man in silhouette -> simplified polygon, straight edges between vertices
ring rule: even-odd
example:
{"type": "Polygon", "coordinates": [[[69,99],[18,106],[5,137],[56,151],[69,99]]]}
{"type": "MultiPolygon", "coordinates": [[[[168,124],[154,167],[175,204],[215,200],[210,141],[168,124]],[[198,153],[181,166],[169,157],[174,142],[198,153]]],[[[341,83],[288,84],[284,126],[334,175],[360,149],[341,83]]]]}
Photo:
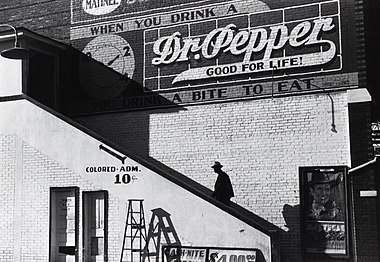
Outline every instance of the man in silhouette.
{"type": "Polygon", "coordinates": [[[219,201],[227,205],[230,205],[230,198],[235,196],[234,195],[234,194],[231,182],[229,177],[221,168],[223,167],[220,162],[215,161],[214,165],[211,167],[215,170],[213,171],[218,174],[218,176],[214,186],[214,191],[212,195],[212,197],[213,197],[219,201]]]}

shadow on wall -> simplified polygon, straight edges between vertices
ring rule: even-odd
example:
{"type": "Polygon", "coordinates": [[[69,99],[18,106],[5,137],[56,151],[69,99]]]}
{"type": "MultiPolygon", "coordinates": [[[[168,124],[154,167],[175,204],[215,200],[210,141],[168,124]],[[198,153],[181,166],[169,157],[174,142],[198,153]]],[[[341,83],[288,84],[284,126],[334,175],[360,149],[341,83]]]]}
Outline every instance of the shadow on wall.
{"type": "Polygon", "coordinates": [[[181,243],[170,214],[165,210],[161,208],[156,208],[151,211],[151,218],[148,227],[146,226],[145,215],[143,204],[144,200],[142,199],[128,199],[128,208],[125,225],[124,236],[120,261],[146,261],[150,262],[159,261],[160,256],[159,255],[163,245],[181,246],[181,243]]]}
{"type": "Polygon", "coordinates": [[[293,206],[285,204],[282,212],[285,223],[285,227],[289,229],[286,231],[282,231],[280,237],[282,245],[281,248],[283,251],[281,255],[281,262],[302,262],[302,255],[300,252],[300,248],[301,244],[300,239],[300,206],[298,205],[293,206]]]}
{"type": "MultiPolygon", "coordinates": [[[[220,248],[216,247],[205,247],[183,246],[179,238],[180,232],[177,232],[175,225],[171,218],[171,214],[165,210],[159,207],[151,210],[150,223],[146,227],[145,220],[145,213],[143,209],[143,200],[130,199],[128,207],[126,226],[125,230],[121,261],[125,261],[130,260],[155,262],[159,261],[163,258],[162,262],[184,261],[184,259],[191,262],[191,259],[207,262],[218,262],[226,260],[226,255],[218,255],[218,252],[206,252],[204,260],[199,260],[197,253],[192,253],[196,249],[207,250],[220,248]],[[191,250],[189,253],[185,250],[191,250]],[[138,212],[135,210],[141,210],[138,212]]],[[[247,262],[266,262],[265,258],[261,250],[253,248],[252,250],[255,251],[255,257],[248,256],[247,262]]],[[[229,248],[224,247],[219,250],[224,250],[229,248]]]]}
{"type": "MultiPolygon", "coordinates": [[[[173,169],[165,165],[161,162],[153,158],[148,157],[148,162],[160,170],[164,172],[172,182],[181,181],[181,185],[186,189],[198,196],[218,207],[222,209],[226,212],[233,216],[238,218],[243,221],[255,228],[271,236],[273,246],[277,247],[278,243],[278,233],[282,230],[273,224],[269,222],[265,219],[255,214],[243,207],[233,202],[230,203],[230,205],[226,205],[212,197],[213,191],[197,182],[184,175],[173,169]]],[[[259,249],[256,253],[257,257],[257,262],[262,262],[266,261],[263,254],[259,249]]],[[[212,260],[208,260],[207,262],[212,262],[212,260]]],[[[153,212],[156,210],[152,210],[153,212]]]]}
{"type": "MultiPolygon", "coordinates": [[[[142,82],[142,74],[136,71],[132,80],[128,75],[125,69],[117,67],[118,57],[111,57],[103,63],[92,59],[89,52],[85,54],[72,47],[68,46],[64,54],[60,55],[59,75],[60,83],[59,91],[56,95],[57,103],[57,111],[75,120],[81,124],[122,147],[131,150],[135,154],[142,156],[149,155],[149,121],[151,113],[163,112],[168,113],[177,112],[185,109],[177,104],[176,95],[162,95],[147,89],[138,82],[142,82]],[[115,114],[121,112],[130,112],[130,114],[115,114]]],[[[31,97],[41,102],[43,94],[36,94],[31,97]]],[[[38,54],[31,59],[30,63],[39,63],[38,54]]],[[[43,75],[34,78],[44,78],[43,75]]],[[[136,61],[137,64],[143,61],[136,61]]]]}
{"type": "MultiPolygon", "coordinates": [[[[92,58],[92,54],[89,52],[85,54],[74,48],[68,47],[65,55],[61,55],[60,76],[60,93],[57,97],[60,101],[58,110],[68,115],[91,115],[97,113],[104,113],[117,112],[131,110],[139,110],[164,107],[177,107],[177,111],[179,107],[176,103],[178,96],[170,96],[170,99],[146,88],[141,84],[142,80],[142,76],[140,72],[136,72],[132,79],[123,67],[114,66],[120,58],[119,55],[114,57],[106,58],[104,62],[100,62],[92,58]]],[[[31,62],[38,57],[37,55],[31,59],[31,62]]]]}
{"type": "Polygon", "coordinates": [[[170,217],[170,213],[161,208],[157,208],[152,210],[151,219],[149,223],[148,234],[147,236],[145,250],[148,250],[147,254],[150,258],[152,255],[155,261],[159,261],[159,254],[163,243],[166,245],[181,245],[179,237],[175,229],[175,227],[170,217]],[[163,237],[163,240],[160,238],[163,237]]]}
{"type": "Polygon", "coordinates": [[[281,248],[282,252],[281,257],[281,262],[305,262],[303,261],[311,262],[334,261],[338,262],[347,261],[346,259],[342,259],[334,258],[324,253],[328,247],[327,238],[328,236],[324,229],[322,224],[316,220],[308,220],[305,234],[302,241],[301,238],[301,227],[302,225],[300,217],[300,205],[293,206],[286,204],[283,208],[283,215],[288,231],[281,231],[280,236],[282,245],[281,248]],[[306,256],[301,253],[302,251],[307,248],[318,254],[314,255],[310,254],[306,256]]]}
{"type": "MultiPolygon", "coordinates": [[[[149,156],[150,126],[149,126],[151,114],[173,113],[185,109],[163,95],[147,90],[142,85],[110,67],[116,57],[112,58],[108,63],[101,63],[71,47],[65,51],[69,55],[62,56],[60,76],[61,82],[58,96],[58,111],[74,119],[86,127],[102,136],[119,147],[131,150],[133,154],[143,156],[149,164],[149,168],[158,172],[173,182],[177,182],[189,191],[213,204],[250,225],[274,237],[281,229],[233,202],[230,207],[223,204],[211,197],[212,191],[149,156]],[[128,114],[117,114],[117,112],[131,112],[128,114]]],[[[158,208],[153,211],[152,218],[157,219],[150,223],[148,231],[148,246],[155,242],[152,236],[158,236],[150,224],[161,225],[168,213],[164,210],[158,208]]],[[[162,236],[167,243],[180,245],[179,238],[173,227],[173,231],[170,237],[164,234],[162,236]]],[[[173,126],[167,126],[167,123],[160,123],[162,132],[171,130],[173,126]]],[[[257,254],[257,262],[265,261],[264,256],[258,249],[257,254]]],[[[148,255],[157,258],[158,252],[154,252],[148,255]]],[[[39,100],[37,96],[32,98],[39,100]]],[[[166,223],[172,223],[166,219],[166,223]]]]}

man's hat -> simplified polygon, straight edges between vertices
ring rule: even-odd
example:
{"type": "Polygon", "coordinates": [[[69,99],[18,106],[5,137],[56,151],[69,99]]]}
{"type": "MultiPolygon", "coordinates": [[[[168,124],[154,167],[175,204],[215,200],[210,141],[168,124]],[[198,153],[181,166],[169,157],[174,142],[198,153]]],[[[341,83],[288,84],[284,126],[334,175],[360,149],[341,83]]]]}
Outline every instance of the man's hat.
{"type": "Polygon", "coordinates": [[[329,174],[325,172],[321,172],[317,171],[318,172],[313,172],[311,176],[311,180],[309,181],[309,185],[312,186],[313,186],[316,184],[330,184],[330,186],[335,186],[337,183],[337,181],[334,174],[329,174]]]}
{"type": "Polygon", "coordinates": [[[215,161],[214,165],[210,168],[216,168],[217,167],[221,168],[224,166],[222,165],[221,164],[221,163],[217,161],[215,161]]]}

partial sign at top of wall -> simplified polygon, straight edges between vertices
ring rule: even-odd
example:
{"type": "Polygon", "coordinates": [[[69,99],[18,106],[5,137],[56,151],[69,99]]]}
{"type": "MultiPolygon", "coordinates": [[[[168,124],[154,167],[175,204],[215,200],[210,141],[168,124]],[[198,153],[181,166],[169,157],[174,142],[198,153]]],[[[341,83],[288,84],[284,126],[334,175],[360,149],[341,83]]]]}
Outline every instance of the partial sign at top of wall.
{"type": "MultiPolygon", "coordinates": [[[[72,0],[72,23],[75,24],[86,22],[92,22],[100,20],[107,20],[125,16],[131,17],[132,16],[140,16],[157,12],[167,11],[173,8],[182,8],[191,6],[192,4],[213,3],[221,1],[199,0],[190,0],[192,1],[184,0],[72,0]]],[[[263,5],[261,2],[259,5],[263,5]]]]}

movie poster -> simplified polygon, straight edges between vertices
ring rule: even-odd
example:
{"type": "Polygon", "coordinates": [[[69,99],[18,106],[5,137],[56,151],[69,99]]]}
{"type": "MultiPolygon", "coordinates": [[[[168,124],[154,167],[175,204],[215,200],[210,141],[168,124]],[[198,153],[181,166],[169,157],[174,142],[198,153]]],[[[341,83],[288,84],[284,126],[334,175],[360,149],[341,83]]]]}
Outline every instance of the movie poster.
{"type": "Polygon", "coordinates": [[[322,254],[334,256],[348,256],[347,202],[346,181],[346,175],[347,171],[346,167],[305,167],[300,169],[301,214],[301,220],[302,242],[304,254],[322,254]]]}

